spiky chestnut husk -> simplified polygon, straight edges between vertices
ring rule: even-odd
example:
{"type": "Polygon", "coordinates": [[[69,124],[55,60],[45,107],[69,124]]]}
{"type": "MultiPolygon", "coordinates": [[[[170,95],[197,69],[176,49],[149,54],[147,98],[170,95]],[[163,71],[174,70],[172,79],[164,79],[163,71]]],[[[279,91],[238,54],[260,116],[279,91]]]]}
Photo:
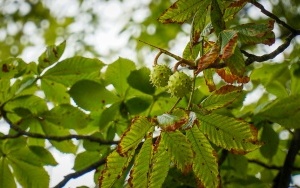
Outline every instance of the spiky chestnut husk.
{"type": "Polygon", "coordinates": [[[179,98],[183,97],[187,94],[191,92],[192,88],[192,81],[190,77],[186,74],[182,72],[178,72],[178,71],[171,75],[168,82],[168,91],[171,95],[179,98]]]}
{"type": "Polygon", "coordinates": [[[153,70],[150,75],[150,80],[154,86],[159,87],[163,87],[167,86],[169,78],[172,74],[172,72],[170,68],[168,66],[164,65],[156,65],[153,69],[153,70]]]}

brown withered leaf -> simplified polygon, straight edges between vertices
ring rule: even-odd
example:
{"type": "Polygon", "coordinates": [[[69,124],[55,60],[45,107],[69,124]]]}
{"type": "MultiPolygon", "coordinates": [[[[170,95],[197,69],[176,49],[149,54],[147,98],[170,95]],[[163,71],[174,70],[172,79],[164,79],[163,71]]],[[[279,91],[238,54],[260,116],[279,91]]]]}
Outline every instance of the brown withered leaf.
{"type": "Polygon", "coordinates": [[[250,78],[246,76],[240,77],[236,75],[232,74],[232,73],[226,66],[225,68],[219,69],[216,70],[216,71],[221,78],[226,82],[232,84],[235,82],[240,83],[248,83],[250,79],[250,78]]]}

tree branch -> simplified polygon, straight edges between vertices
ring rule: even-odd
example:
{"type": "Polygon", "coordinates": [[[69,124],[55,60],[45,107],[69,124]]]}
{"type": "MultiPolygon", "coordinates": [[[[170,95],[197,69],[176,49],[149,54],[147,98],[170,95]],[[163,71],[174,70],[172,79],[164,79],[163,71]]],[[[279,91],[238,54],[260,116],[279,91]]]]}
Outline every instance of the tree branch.
{"type": "Polygon", "coordinates": [[[291,174],[294,168],[293,166],[297,155],[300,149],[300,129],[296,129],[294,133],[293,137],[291,141],[289,149],[285,159],[284,165],[277,175],[273,182],[274,182],[273,187],[274,188],[288,188],[291,181],[291,174]]]}
{"type": "Polygon", "coordinates": [[[104,158],[100,160],[81,170],[67,175],[67,176],[63,177],[65,178],[55,186],[53,187],[56,188],[60,188],[66,185],[66,183],[72,179],[76,179],[78,177],[82,176],[82,175],[87,173],[98,168],[100,166],[104,164],[105,164],[106,160],[106,158],[104,158]]]}
{"type": "Polygon", "coordinates": [[[28,132],[22,129],[18,126],[16,125],[12,122],[10,120],[7,116],[7,112],[2,109],[1,108],[1,113],[4,120],[9,124],[11,128],[17,132],[17,134],[13,135],[5,135],[0,137],[0,140],[7,139],[11,139],[19,137],[23,135],[23,136],[27,136],[32,138],[43,139],[51,140],[60,142],[61,141],[69,140],[73,139],[80,140],[87,140],[92,142],[96,142],[103,145],[111,145],[120,143],[117,141],[109,141],[101,139],[102,138],[93,137],[89,135],[76,135],[72,134],[64,136],[47,135],[36,133],[34,133],[28,132]]]}

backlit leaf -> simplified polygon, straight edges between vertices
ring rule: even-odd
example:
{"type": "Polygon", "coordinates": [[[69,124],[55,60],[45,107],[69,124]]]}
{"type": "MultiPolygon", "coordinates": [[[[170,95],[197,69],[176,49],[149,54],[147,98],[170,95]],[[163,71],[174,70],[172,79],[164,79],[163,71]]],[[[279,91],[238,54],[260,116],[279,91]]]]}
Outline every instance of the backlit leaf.
{"type": "Polygon", "coordinates": [[[144,67],[138,70],[133,70],[130,74],[127,80],[130,86],[144,93],[149,94],[154,94],[155,90],[155,87],[150,82],[150,71],[148,68],[144,67]]]}
{"type": "Polygon", "coordinates": [[[159,116],[157,116],[157,120],[159,124],[159,127],[166,131],[174,131],[178,129],[188,121],[188,114],[183,110],[179,109],[175,109],[171,114],[163,114],[159,116]]]}
{"type": "Polygon", "coordinates": [[[221,1],[213,0],[211,0],[211,7],[210,16],[212,25],[217,35],[219,35],[219,33],[225,29],[225,23],[223,19],[223,15],[221,10],[220,7],[219,2],[221,3],[221,1]]]}
{"type": "Polygon", "coordinates": [[[224,107],[230,104],[231,103],[238,97],[242,94],[242,87],[238,87],[230,85],[226,85],[215,91],[204,100],[202,101],[201,106],[207,110],[209,111],[224,107]]]}
{"type": "Polygon", "coordinates": [[[177,130],[178,131],[170,132],[163,132],[161,133],[162,139],[165,144],[165,146],[168,150],[169,153],[177,167],[183,172],[185,172],[185,173],[190,171],[192,167],[192,160],[190,160],[194,158],[192,150],[191,145],[184,134],[179,131],[177,130]]]}
{"type": "Polygon", "coordinates": [[[39,157],[39,159],[42,163],[46,165],[50,165],[54,166],[58,164],[55,159],[52,155],[49,150],[48,150],[43,147],[39,146],[29,146],[30,151],[35,154],[35,155],[39,157]]]}
{"type": "Polygon", "coordinates": [[[67,92],[67,88],[62,84],[52,81],[45,79],[41,79],[41,88],[44,92],[47,99],[57,104],[69,103],[70,102],[70,98],[67,92]]]}
{"type": "Polygon", "coordinates": [[[84,152],[77,154],[75,160],[73,168],[76,171],[78,171],[83,169],[100,160],[101,158],[101,154],[97,151],[84,151],[84,152]]]}
{"type": "Polygon", "coordinates": [[[118,98],[115,94],[110,91],[107,90],[104,85],[91,80],[81,80],[77,82],[70,88],[69,92],[71,96],[74,100],[77,105],[83,109],[92,111],[93,110],[98,110],[102,108],[106,105],[114,102],[118,100],[118,98]]]}
{"type": "Polygon", "coordinates": [[[231,56],[227,59],[225,61],[226,64],[232,73],[239,76],[239,77],[243,77],[244,74],[246,69],[245,62],[245,61],[241,52],[239,48],[235,48],[235,50],[231,56]]]}
{"type": "Polygon", "coordinates": [[[117,151],[113,151],[107,158],[105,169],[103,170],[100,178],[99,179],[99,187],[104,188],[111,188],[114,184],[121,176],[128,166],[135,152],[134,150],[130,151],[129,151],[127,156],[120,156],[118,152],[117,151]]]}
{"type": "MultiPolygon", "coordinates": [[[[160,16],[158,20],[162,23],[182,23],[189,19],[191,19],[197,11],[201,9],[203,12],[208,5],[209,0],[202,0],[198,1],[192,0],[178,0],[172,5],[160,16]]],[[[200,14],[202,14],[202,12],[197,13],[200,14]]]]}
{"type": "Polygon", "coordinates": [[[235,50],[237,43],[237,38],[238,36],[236,31],[230,30],[225,30],[220,33],[221,41],[221,55],[222,53],[221,59],[226,60],[224,59],[228,59],[231,55],[232,56],[235,50]]]}
{"type": "Polygon", "coordinates": [[[204,55],[199,59],[198,66],[196,73],[198,73],[207,68],[209,65],[217,63],[220,61],[219,56],[220,48],[218,44],[216,43],[210,50],[209,52],[204,55]]]}
{"type": "Polygon", "coordinates": [[[127,131],[123,134],[120,142],[117,149],[118,153],[119,153],[122,155],[126,155],[126,153],[130,150],[135,148],[142,140],[148,131],[152,126],[150,122],[144,117],[139,117],[137,118],[132,120],[132,123],[127,131]]]}
{"type": "Polygon", "coordinates": [[[41,54],[38,60],[39,64],[38,63],[38,68],[39,72],[41,72],[47,67],[48,67],[59,60],[59,59],[62,55],[65,49],[66,41],[63,41],[62,43],[56,46],[57,45],[51,45],[47,47],[45,51],[41,54]]]}
{"type": "Polygon", "coordinates": [[[300,115],[300,111],[299,107],[300,101],[300,96],[298,95],[291,95],[291,96],[275,100],[265,107],[258,115],[269,120],[273,122],[275,122],[287,128],[300,128],[300,118],[299,120],[300,115]]]}
{"type": "Polygon", "coordinates": [[[229,20],[234,18],[235,14],[241,10],[246,4],[249,1],[247,0],[237,0],[230,2],[230,4],[226,7],[225,12],[223,16],[225,20],[229,20]]]}
{"type": "Polygon", "coordinates": [[[86,57],[74,56],[76,57],[68,58],[59,62],[53,67],[46,71],[42,76],[42,78],[45,78],[62,84],[68,87],[72,85],[76,82],[82,79],[95,79],[99,78],[100,74],[100,70],[104,65],[104,63],[97,59],[85,58],[86,57]]]}
{"type": "Polygon", "coordinates": [[[0,78],[3,79],[9,79],[21,76],[22,75],[26,72],[27,67],[27,63],[25,62],[20,58],[9,58],[3,61],[0,61],[0,78]]]}
{"type": "Polygon", "coordinates": [[[161,139],[161,137],[159,137],[156,142],[153,149],[153,155],[151,163],[150,170],[148,176],[148,188],[154,188],[161,187],[164,181],[167,176],[170,165],[169,165],[171,161],[168,153],[165,148],[165,144],[164,143],[161,139]]]}
{"type": "Polygon", "coordinates": [[[193,163],[193,170],[196,176],[201,182],[204,186],[205,187],[213,188],[214,187],[219,187],[220,183],[220,179],[218,170],[218,166],[216,152],[212,147],[211,145],[205,136],[199,129],[197,126],[193,126],[193,128],[189,129],[186,134],[188,138],[192,145],[192,148],[195,154],[195,157],[193,163]]]}
{"type": "Polygon", "coordinates": [[[213,69],[205,69],[203,72],[206,84],[208,87],[210,92],[214,91],[215,89],[216,91],[216,86],[213,79],[213,76],[215,72],[213,69]]]}
{"type": "Polygon", "coordinates": [[[134,165],[131,171],[129,180],[128,180],[130,187],[139,188],[143,188],[147,187],[148,181],[148,175],[151,165],[155,165],[153,164],[151,164],[152,152],[152,136],[150,135],[146,140],[144,143],[135,160],[134,165]]]}
{"type": "Polygon", "coordinates": [[[222,147],[234,153],[244,154],[254,150],[258,148],[260,144],[257,137],[257,129],[246,122],[241,120],[238,120],[234,118],[216,114],[201,115],[200,113],[196,113],[200,123],[200,129],[209,139],[212,142],[218,146],[222,147]]]}
{"type": "Polygon", "coordinates": [[[14,177],[8,165],[8,159],[5,157],[1,156],[0,159],[0,179],[1,179],[0,183],[0,187],[15,188],[17,187],[15,182],[14,177]]]}

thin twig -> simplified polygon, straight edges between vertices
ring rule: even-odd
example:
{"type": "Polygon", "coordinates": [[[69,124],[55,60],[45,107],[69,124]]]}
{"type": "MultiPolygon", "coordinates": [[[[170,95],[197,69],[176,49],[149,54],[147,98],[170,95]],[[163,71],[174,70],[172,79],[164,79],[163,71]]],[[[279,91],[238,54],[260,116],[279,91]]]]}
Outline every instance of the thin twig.
{"type": "Polygon", "coordinates": [[[67,176],[63,177],[65,178],[55,186],[53,187],[56,188],[61,188],[65,186],[68,182],[69,181],[72,179],[76,179],[78,177],[82,176],[82,175],[87,173],[91,171],[96,169],[102,165],[105,164],[106,160],[106,158],[103,158],[96,162],[81,170],[67,175],[67,176]]]}

